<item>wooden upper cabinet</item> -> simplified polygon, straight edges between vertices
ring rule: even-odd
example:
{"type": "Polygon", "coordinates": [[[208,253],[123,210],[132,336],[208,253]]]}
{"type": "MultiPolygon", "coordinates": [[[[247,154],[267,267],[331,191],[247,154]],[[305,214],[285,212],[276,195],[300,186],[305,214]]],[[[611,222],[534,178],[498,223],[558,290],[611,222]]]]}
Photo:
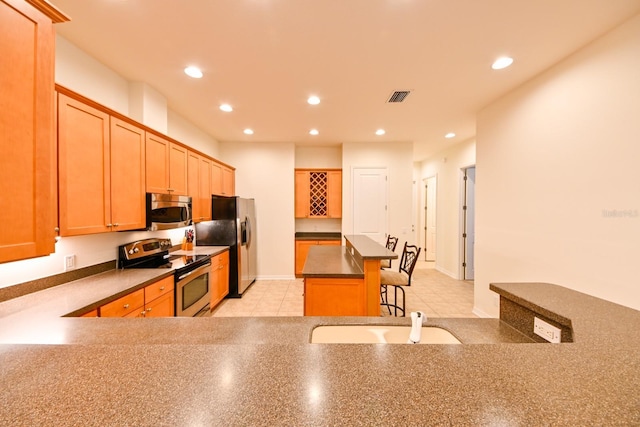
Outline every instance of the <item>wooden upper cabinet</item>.
{"type": "Polygon", "coordinates": [[[200,156],[196,153],[190,151],[188,152],[187,171],[187,186],[188,194],[192,199],[192,218],[194,222],[198,222],[201,220],[200,205],[200,180],[199,176],[200,160],[200,156]]]}
{"type": "Polygon", "coordinates": [[[121,231],[139,229],[146,227],[145,180],[145,132],[140,128],[111,116],[110,127],[110,168],[111,190],[111,221],[114,231],[121,231]]]}
{"type": "Polygon", "coordinates": [[[225,166],[222,166],[222,195],[227,196],[235,196],[235,173],[233,169],[225,166]]]}
{"type": "Polygon", "coordinates": [[[182,195],[188,195],[187,186],[187,154],[188,150],[183,146],[173,143],[171,143],[169,149],[169,186],[168,190],[171,194],[182,195]]]}
{"type": "Polygon", "coordinates": [[[59,201],[60,214],[59,219],[61,236],[70,236],[104,232],[109,232],[111,206],[110,169],[110,147],[109,139],[110,123],[108,114],[62,94],[58,94],[58,103],[59,201]]]}
{"type": "Polygon", "coordinates": [[[166,139],[151,133],[147,131],[146,136],[146,191],[150,193],[157,193],[181,195],[188,195],[188,150],[183,146],[173,143],[166,139]]]}
{"type": "Polygon", "coordinates": [[[316,170],[318,169],[297,169],[295,172],[295,218],[341,218],[342,214],[342,172],[338,169],[316,170]]]}
{"type": "Polygon", "coordinates": [[[309,215],[309,171],[305,170],[295,170],[295,218],[307,218],[309,215]]]}
{"type": "Polygon", "coordinates": [[[144,167],[145,163],[144,130],[113,117],[102,111],[63,94],[59,94],[58,109],[60,235],[69,236],[114,231],[121,231],[145,228],[145,190],[144,167]]]}
{"type": "Polygon", "coordinates": [[[57,203],[56,178],[56,157],[54,115],[54,55],[55,37],[53,23],[68,20],[50,5],[40,1],[32,1],[33,5],[21,0],[0,0],[0,80],[2,89],[0,96],[0,206],[0,262],[10,261],[46,255],[54,252],[57,203]]]}
{"type": "Polygon", "coordinates": [[[327,218],[342,218],[342,171],[331,170],[327,172],[327,200],[328,204],[327,209],[327,218]]]}
{"type": "Polygon", "coordinates": [[[212,194],[219,195],[223,195],[223,178],[222,171],[223,167],[220,163],[212,162],[212,167],[211,188],[212,194]]]}
{"type": "Polygon", "coordinates": [[[169,152],[170,142],[154,134],[147,132],[145,144],[146,158],[146,192],[153,193],[168,193],[169,185],[169,152]]]}
{"type": "Polygon", "coordinates": [[[204,157],[200,157],[199,170],[199,194],[200,216],[202,221],[212,220],[212,205],[211,198],[212,192],[211,188],[212,180],[212,161],[204,157]]]}

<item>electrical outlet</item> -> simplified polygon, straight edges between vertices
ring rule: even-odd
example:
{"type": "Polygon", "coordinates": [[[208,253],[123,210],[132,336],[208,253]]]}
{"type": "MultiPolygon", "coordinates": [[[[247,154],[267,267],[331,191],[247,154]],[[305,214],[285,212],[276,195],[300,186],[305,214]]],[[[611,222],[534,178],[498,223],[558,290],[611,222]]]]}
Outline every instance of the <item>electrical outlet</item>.
{"type": "Polygon", "coordinates": [[[64,271],[75,269],[75,255],[68,255],[64,257],[64,271]]]}
{"type": "Polygon", "coordinates": [[[534,316],[534,332],[535,334],[552,343],[561,343],[561,330],[558,328],[534,316]]]}

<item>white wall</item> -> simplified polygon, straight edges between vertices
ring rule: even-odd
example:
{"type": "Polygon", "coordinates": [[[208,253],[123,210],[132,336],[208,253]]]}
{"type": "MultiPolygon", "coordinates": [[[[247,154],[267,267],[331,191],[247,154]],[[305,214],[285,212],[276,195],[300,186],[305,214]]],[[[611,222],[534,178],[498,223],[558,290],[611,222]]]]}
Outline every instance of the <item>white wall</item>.
{"type": "Polygon", "coordinates": [[[423,180],[433,176],[437,176],[436,191],[436,269],[456,279],[460,279],[461,251],[461,203],[463,196],[461,189],[462,169],[475,165],[476,161],[476,147],[475,140],[471,139],[458,144],[421,163],[418,176],[418,182],[422,189],[424,185],[423,180]]]}
{"type": "Polygon", "coordinates": [[[221,156],[229,163],[235,166],[240,173],[236,173],[235,189],[238,196],[246,198],[254,198],[256,203],[257,241],[258,261],[257,270],[259,279],[294,279],[294,238],[295,234],[294,215],[294,183],[295,147],[294,143],[234,142],[234,143],[220,143],[221,156]]]}
{"type": "Polygon", "coordinates": [[[342,165],[343,173],[343,211],[342,232],[347,235],[352,233],[353,228],[352,217],[353,213],[352,196],[352,172],[354,167],[386,167],[388,172],[388,185],[389,193],[388,208],[389,226],[388,233],[399,237],[400,243],[407,241],[411,244],[416,244],[415,237],[411,230],[413,215],[412,209],[413,153],[413,146],[410,142],[389,144],[374,142],[365,143],[343,143],[342,165]]]}
{"type": "Polygon", "coordinates": [[[487,289],[490,282],[551,282],[640,310],[640,288],[637,277],[640,254],[640,174],[638,164],[640,157],[640,14],[521,87],[483,109],[477,118],[477,169],[475,309],[477,313],[498,316],[498,310],[493,293],[487,289]]]}

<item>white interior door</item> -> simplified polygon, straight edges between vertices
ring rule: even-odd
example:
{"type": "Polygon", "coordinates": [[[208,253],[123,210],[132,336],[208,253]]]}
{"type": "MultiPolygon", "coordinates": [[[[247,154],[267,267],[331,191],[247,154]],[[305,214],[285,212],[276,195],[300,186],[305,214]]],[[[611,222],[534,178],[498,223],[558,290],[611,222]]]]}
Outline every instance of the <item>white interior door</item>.
{"type": "Polygon", "coordinates": [[[353,219],[353,233],[368,236],[379,243],[384,244],[388,221],[387,220],[387,168],[353,168],[352,187],[353,219]]]}
{"type": "Polygon", "coordinates": [[[464,280],[474,280],[474,255],[475,233],[475,167],[470,167],[465,170],[466,181],[465,182],[465,228],[464,243],[465,247],[464,272],[464,280]]]}
{"type": "Polygon", "coordinates": [[[425,180],[425,197],[426,201],[425,206],[425,257],[426,261],[436,261],[436,224],[437,182],[436,175],[425,180]]]}

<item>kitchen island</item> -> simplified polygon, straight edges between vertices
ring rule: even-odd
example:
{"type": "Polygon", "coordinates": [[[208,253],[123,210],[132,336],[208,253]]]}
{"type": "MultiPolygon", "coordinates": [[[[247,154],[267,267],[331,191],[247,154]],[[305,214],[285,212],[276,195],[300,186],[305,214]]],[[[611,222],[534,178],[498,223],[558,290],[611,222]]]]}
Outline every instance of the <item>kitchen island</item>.
{"type": "Polygon", "coordinates": [[[384,259],[396,259],[398,255],[366,236],[356,235],[345,235],[345,246],[336,247],[330,246],[316,246],[310,248],[302,273],[305,282],[304,301],[304,314],[315,316],[319,315],[328,316],[332,315],[343,316],[380,316],[380,261],[384,259]]]}
{"type": "Polygon", "coordinates": [[[243,425],[258,426],[327,425],[514,426],[639,425],[640,343],[640,312],[567,289],[549,284],[495,284],[494,289],[504,298],[546,317],[570,322],[573,342],[557,344],[536,343],[500,319],[429,319],[427,324],[449,330],[464,344],[460,345],[309,344],[312,328],[325,324],[410,324],[409,318],[340,317],[119,319],[115,318],[55,318],[45,310],[22,318],[18,313],[0,318],[0,329],[14,328],[13,340],[5,335],[0,341],[0,373],[2,379],[0,425],[112,426],[243,425]],[[49,335],[21,345],[19,339],[48,323],[49,335]]]}

